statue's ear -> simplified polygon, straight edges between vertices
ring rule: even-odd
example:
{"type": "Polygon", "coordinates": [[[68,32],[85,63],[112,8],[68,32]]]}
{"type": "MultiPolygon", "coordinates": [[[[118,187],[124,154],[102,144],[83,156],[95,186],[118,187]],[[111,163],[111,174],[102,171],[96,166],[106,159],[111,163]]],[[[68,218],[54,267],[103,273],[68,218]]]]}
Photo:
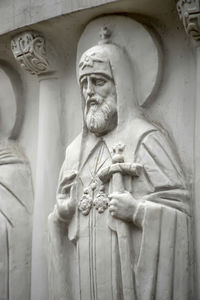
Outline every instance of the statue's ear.
{"type": "Polygon", "coordinates": [[[16,139],[19,133],[21,127],[23,116],[24,103],[23,102],[22,83],[19,75],[14,68],[4,61],[0,60],[0,135],[4,137],[12,139],[16,139]]]}

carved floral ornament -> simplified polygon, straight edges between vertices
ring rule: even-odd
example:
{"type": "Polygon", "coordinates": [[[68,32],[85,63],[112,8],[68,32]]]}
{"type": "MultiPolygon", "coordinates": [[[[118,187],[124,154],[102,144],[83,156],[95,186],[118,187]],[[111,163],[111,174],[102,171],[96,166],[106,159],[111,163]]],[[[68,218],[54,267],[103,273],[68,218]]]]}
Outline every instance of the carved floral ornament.
{"type": "Polygon", "coordinates": [[[42,73],[47,72],[49,69],[49,63],[47,59],[46,51],[45,46],[45,39],[38,32],[32,31],[28,31],[21,33],[14,37],[11,42],[11,47],[13,54],[16,59],[24,69],[34,75],[38,75],[42,73]]]}
{"type": "Polygon", "coordinates": [[[177,3],[177,9],[179,16],[183,23],[186,32],[191,38],[198,47],[200,44],[200,1],[198,0],[179,0],[177,3]]]}

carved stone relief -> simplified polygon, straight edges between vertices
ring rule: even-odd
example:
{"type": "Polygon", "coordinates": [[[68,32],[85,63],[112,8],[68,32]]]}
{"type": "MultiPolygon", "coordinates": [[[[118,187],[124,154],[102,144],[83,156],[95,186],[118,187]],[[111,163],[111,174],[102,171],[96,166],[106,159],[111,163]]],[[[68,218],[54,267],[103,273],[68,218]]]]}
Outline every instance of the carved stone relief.
{"type": "MultiPolygon", "coordinates": [[[[1,62],[0,69],[0,86],[1,84],[0,103],[1,122],[0,133],[0,299],[5,300],[15,300],[30,299],[31,269],[31,256],[32,234],[32,216],[33,196],[31,174],[29,163],[21,148],[13,138],[17,136],[21,115],[19,117],[18,113],[22,112],[19,108],[20,106],[18,97],[20,93],[17,96],[17,88],[13,89],[12,84],[14,77],[16,85],[18,82],[16,72],[4,62],[1,62]],[[12,74],[12,81],[7,74],[12,74]],[[9,115],[10,119],[5,120],[9,115]]],[[[18,88],[22,88],[19,84],[18,88]]]]}
{"type": "MultiPolygon", "coordinates": [[[[54,210],[49,217],[49,289],[50,299],[77,300],[115,299],[133,300],[162,299],[169,300],[181,299],[190,300],[189,277],[190,279],[188,225],[190,221],[190,194],[178,155],[165,130],[148,121],[141,113],[137,104],[139,95],[143,97],[139,91],[136,78],[140,63],[144,67],[142,60],[135,60],[140,57],[137,52],[138,38],[146,45],[151,45],[145,49],[157,49],[157,43],[151,39],[150,33],[139,23],[127,17],[117,16],[108,16],[92,21],[85,30],[78,45],[77,74],[83,109],[83,128],[81,134],[66,148],[66,157],[61,170],[58,185],[56,204],[54,210]],[[128,27],[134,43],[126,41],[128,27]],[[95,35],[95,43],[91,45],[91,35],[95,35]],[[101,28],[100,43],[96,43],[101,28]]],[[[150,75],[155,79],[158,75],[159,55],[151,56],[155,67],[150,75]]],[[[149,91],[153,91],[156,79],[149,83],[149,91]]],[[[142,82],[142,71],[139,78],[142,82]]]]}
{"type": "Polygon", "coordinates": [[[200,20],[200,5],[199,0],[179,0],[177,3],[177,8],[179,16],[182,21],[186,32],[194,42],[197,46],[199,46],[200,40],[200,26],[199,28],[200,20]]]}
{"type": "Polygon", "coordinates": [[[1,92],[0,99],[0,135],[12,139],[16,139],[19,134],[23,120],[24,110],[24,98],[22,93],[23,87],[19,75],[7,62],[0,60],[0,88],[1,92]]]}
{"type": "MultiPolygon", "coordinates": [[[[114,29],[114,33],[112,36],[112,41],[117,44],[120,43],[121,47],[125,47],[129,57],[134,63],[133,67],[137,72],[137,77],[134,73],[135,90],[134,91],[137,103],[141,106],[144,107],[150,103],[155,100],[155,96],[157,91],[159,87],[162,76],[162,53],[160,45],[157,40],[153,31],[151,30],[147,31],[145,27],[140,24],[138,28],[133,26],[132,20],[128,20],[123,26],[123,34],[121,27],[117,22],[110,25],[111,26],[110,30],[114,29]],[[148,47],[148,55],[144,54],[148,47]],[[127,48],[127,42],[130,45],[127,48]],[[132,48],[135,51],[131,51],[132,48]],[[131,26],[132,30],[129,29],[131,26]]],[[[77,60],[79,60],[81,51],[85,51],[90,47],[98,43],[98,36],[94,34],[95,28],[91,22],[86,28],[87,32],[87,42],[83,35],[80,39],[78,47],[78,55],[77,60]]],[[[101,25],[101,19],[96,19],[96,26],[98,26],[101,35],[105,35],[106,33],[100,29],[101,25]]]]}
{"type": "Polygon", "coordinates": [[[32,255],[32,261],[37,263],[32,265],[31,292],[31,298],[36,299],[46,299],[48,286],[47,271],[47,263],[45,259],[47,244],[47,221],[48,215],[51,210],[55,198],[56,182],[58,174],[60,156],[59,151],[61,142],[60,135],[60,87],[59,80],[60,62],[56,52],[51,43],[38,32],[34,31],[25,31],[13,37],[11,41],[11,48],[14,56],[19,63],[21,67],[31,74],[36,75],[39,82],[39,112],[37,144],[36,172],[35,187],[34,211],[33,222],[32,255]],[[45,157],[48,151],[48,161],[45,157]]]}
{"type": "Polygon", "coordinates": [[[29,31],[21,33],[13,38],[11,42],[11,48],[14,55],[16,59],[24,69],[34,75],[37,74],[37,75],[48,71],[49,69],[49,65],[48,60],[46,54],[45,43],[45,39],[38,32],[32,31],[29,31]]]}
{"type": "Polygon", "coordinates": [[[4,141],[1,140],[0,145],[0,241],[0,291],[1,299],[10,300],[14,300],[29,299],[30,295],[31,265],[32,225],[32,213],[33,197],[30,168],[28,162],[21,149],[16,143],[4,141]]]}

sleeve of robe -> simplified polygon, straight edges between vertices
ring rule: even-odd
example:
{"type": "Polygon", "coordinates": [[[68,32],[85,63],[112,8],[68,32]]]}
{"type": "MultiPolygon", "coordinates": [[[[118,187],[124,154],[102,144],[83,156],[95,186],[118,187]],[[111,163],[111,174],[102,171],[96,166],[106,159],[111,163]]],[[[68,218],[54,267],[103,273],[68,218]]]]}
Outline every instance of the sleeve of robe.
{"type": "Polygon", "coordinates": [[[189,227],[190,222],[189,203],[189,194],[183,172],[175,150],[170,144],[166,136],[158,131],[149,134],[140,141],[135,154],[136,162],[143,164],[143,171],[140,177],[135,183],[135,192],[140,199],[138,207],[133,217],[134,223],[140,227],[142,231],[142,239],[139,257],[135,271],[135,277],[137,296],[137,300],[191,300],[189,284],[190,277],[189,268],[189,227]]]}
{"type": "MultiPolygon", "coordinates": [[[[53,212],[49,215],[48,220],[49,245],[48,250],[48,266],[49,296],[49,300],[64,300],[68,299],[67,296],[67,290],[65,274],[66,274],[65,270],[65,255],[64,251],[66,242],[67,227],[65,223],[59,220],[58,213],[55,205],[53,212]]],[[[59,191],[59,184],[63,178],[63,172],[65,165],[65,160],[60,172],[58,183],[58,193],[59,191]]]]}
{"type": "MultiPolygon", "coordinates": [[[[59,216],[57,211],[57,207],[55,205],[53,212],[49,215],[48,220],[48,238],[49,242],[48,253],[48,270],[49,292],[49,300],[72,300],[72,288],[70,285],[70,278],[67,273],[73,273],[73,267],[71,267],[72,261],[70,261],[70,253],[73,254],[74,250],[74,245],[68,239],[68,223],[59,216]]],[[[63,178],[67,176],[69,179],[69,186],[72,182],[71,177],[73,177],[74,172],[69,171],[69,173],[64,175],[64,171],[66,167],[66,160],[65,160],[61,169],[59,178],[58,183],[58,188],[57,193],[61,193],[61,188],[60,183],[62,182],[63,178]]]]}
{"type": "Polygon", "coordinates": [[[67,255],[66,251],[67,247],[67,241],[66,224],[58,219],[55,209],[49,216],[48,220],[49,234],[49,245],[48,262],[49,296],[49,300],[66,300],[70,299],[69,292],[70,287],[67,284],[66,276],[67,264],[67,255]]]}

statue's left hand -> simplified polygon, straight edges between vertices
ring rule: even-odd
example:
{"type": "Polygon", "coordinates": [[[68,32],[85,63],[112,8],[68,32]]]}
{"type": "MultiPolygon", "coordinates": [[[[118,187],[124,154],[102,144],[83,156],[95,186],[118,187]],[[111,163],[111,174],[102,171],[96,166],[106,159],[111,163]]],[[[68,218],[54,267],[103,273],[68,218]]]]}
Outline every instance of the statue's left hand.
{"type": "Polygon", "coordinates": [[[133,216],[135,212],[137,205],[137,201],[132,195],[132,194],[126,191],[125,191],[121,193],[113,193],[109,195],[110,200],[109,205],[109,210],[112,216],[123,220],[129,222],[133,220],[133,216]]]}
{"type": "Polygon", "coordinates": [[[76,182],[74,182],[72,186],[70,191],[70,195],[64,193],[57,194],[57,202],[56,207],[58,214],[58,215],[63,221],[70,222],[70,221],[73,216],[75,212],[76,206],[76,182]]]}

